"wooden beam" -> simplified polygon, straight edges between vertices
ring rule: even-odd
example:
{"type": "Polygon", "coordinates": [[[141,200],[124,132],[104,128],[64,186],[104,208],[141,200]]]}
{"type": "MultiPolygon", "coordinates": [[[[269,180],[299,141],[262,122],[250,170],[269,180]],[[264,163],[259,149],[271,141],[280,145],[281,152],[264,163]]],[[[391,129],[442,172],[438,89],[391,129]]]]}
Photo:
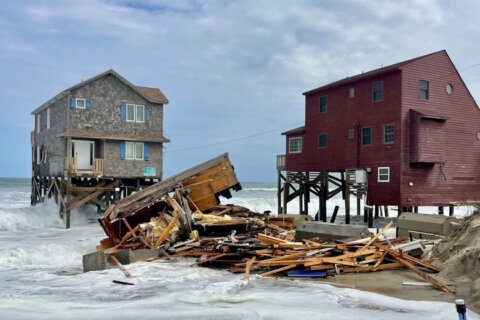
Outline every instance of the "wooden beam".
{"type": "MultiPolygon", "coordinates": [[[[87,203],[93,199],[97,198],[103,191],[99,190],[100,191],[96,191],[81,199],[75,202],[70,203],[68,207],[68,211],[70,211],[83,205],[87,203]]],[[[105,187],[110,188],[112,188],[114,186],[118,186],[119,180],[116,179],[105,187]]]]}

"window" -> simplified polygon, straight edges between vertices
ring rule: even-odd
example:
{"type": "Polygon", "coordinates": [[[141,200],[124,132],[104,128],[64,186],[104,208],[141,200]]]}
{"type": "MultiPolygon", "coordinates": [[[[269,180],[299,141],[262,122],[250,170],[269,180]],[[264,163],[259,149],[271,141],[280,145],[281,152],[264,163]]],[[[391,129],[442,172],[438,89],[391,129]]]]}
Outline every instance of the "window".
{"type": "Polygon", "coordinates": [[[126,154],[125,158],[131,160],[133,160],[135,158],[134,155],[134,143],[132,142],[127,142],[125,143],[126,149],[126,154]]]}
{"type": "Polygon", "coordinates": [[[394,142],[394,124],[384,124],[383,128],[384,138],[384,144],[393,144],[394,142]]]}
{"type": "Polygon", "coordinates": [[[144,143],[142,143],[126,142],[125,145],[126,151],[125,155],[125,159],[130,160],[143,160],[144,158],[144,143]]]}
{"type": "Polygon", "coordinates": [[[424,80],[420,80],[420,99],[423,100],[428,100],[429,98],[429,81],[424,80]]]}
{"type": "Polygon", "coordinates": [[[75,107],[81,109],[85,109],[85,99],[75,99],[75,107]]]}
{"type": "Polygon", "coordinates": [[[372,141],[372,128],[370,127],[363,127],[362,130],[362,146],[367,146],[371,145],[372,141]]]}
{"type": "Polygon", "coordinates": [[[290,138],[289,141],[289,153],[298,153],[302,152],[302,138],[300,137],[296,137],[294,138],[290,138]]]}
{"type": "Polygon", "coordinates": [[[48,108],[47,111],[47,129],[50,129],[50,108],[48,108]]]}
{"type": "Polygon", "coordinates": [[[145,122],[145,106],[141,105],[127,104],[126,121],[129,122],[145,122]]]}
{"type": "Polygon", "coordinates": [[[446,87],[446,92],[447,94],[451,94],[453,90],[453,88],[451,84],[447,84],[446,87]]]}
{"type": "Polygon", "coordinates": [[[326,96],[321,96],[320,99],[320,109],[319,107],[320,113],[324,113],[327,112],[328,97],[325,95],[326,96]]]}
{"type": "Polygon", "coordinates": [[[373,85],[373,101],[375,102],[382,101],[383,99],[383,82],[381,81],[377,82],[376,81],[373,85]]]}
{"type": "Polygon", "coordinates": [[[354,89],[353,87],[349,89],[349,97],[351,98],[355,97],[355,87],[354,89]]]}
{"type": "Polygon", "coordinates": [[[135,159],[138,160],[143,160],[144,156],[144,143],[135,143],[135,159]]]}
{"type": "Polygon", "coordinates": [[[326,148],[327,146],[327,134],[325,133],[321,133],[323,134],[319,134],[318,141],[318,147],[321,148],[326,148]]]}
{"type": "Polygon", "coordinates": [[[349,139],[353,139],[354,137],[354,129],[352,128],[351,127],[348,131],[348,137],[349,139]]]}
{"type": "Polygon", "coordinates": [[[41,117],[39,113],[37,116],[36,129],[37,133],[40,133],[40,123],[41,117]]]}
{"type": "Polygon", "coordinates": [[[40,148],[41,147],[37,146],[36,159],[37,165],[40,164],[41,161],[40,148]]]}
{"type": "Polygon", "coordinates": [[[378,167],[378,182],[390,182],[390,168],[388,167],[378,167]]]}
{"type": "Polygon", "coordinates": [[[129,122],[135,122],[135,105],[131,104],[127,104],[127,110],[126,121],[129,122]]]}
{"type": "Polygon", "coordinates": [[[137,105],[136,108],[136,122],[144,122],[145,114],[145,107],[142,105],[137,105]]]}

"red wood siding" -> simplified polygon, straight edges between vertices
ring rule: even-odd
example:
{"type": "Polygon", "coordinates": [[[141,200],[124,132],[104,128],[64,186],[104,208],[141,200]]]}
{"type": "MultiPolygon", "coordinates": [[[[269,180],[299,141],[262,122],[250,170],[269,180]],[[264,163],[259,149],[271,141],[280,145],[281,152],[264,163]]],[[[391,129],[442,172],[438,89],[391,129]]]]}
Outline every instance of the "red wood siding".
{"type": "Polygon", "coordinates": [[[339,171],[349,168],[371,168],[371,172],[368,177],[369,191],[369,204],[398,204],[400,200],[400,151],[401,147],[400,132],[401,124],[400,120],[401,108],[401,73],[399,70],[358,81],[354,83],[335,87],[306,95],[305,129],[302,153],[294,154],[288,154],[288,138],[296,135],[287,135],[286,152],[286,167],[288,171],[339,171]],[[383,124],[394,124],[394,144],[383,144],[383,124]],[[372,127],[372,144],[368,146],[361,146],[360,140],[361,127],[372,127]],[[373,102],[373,82],[383,81],[383,102],[373,102]],[[390,182],[377,182],[377,167],[390,167],[390,182]],[[319,113],[319,100],[322,95],[328,95],[328,105],[326,113],[319,113]],[[318,137],[320,133],[327,133],[327,148],[318,148],[318,137]],[[349,91],[351,87],[355,87],[355,98],[349,98],[349,91]],[[348,134],[349,129],[354,129],[355,135],[354,139],[349,139],[348,134]]]}
{"type": "Polygon", "coordinates": [[[480,200],[480,141],[476,138],[476,134],[480,129],[480,111],[462,80],[457,73],[446,52],[442,51],[411,63],[402,67],[402,128],[401,132],[402,150],[402,169],[401,204],[406,206],[411,205],[447,205],[452,201],[480,200]],[[410,109],[426,114],[433,114],[446,118],[445,122],[437,121],[421,120],[419,124],[419,160],[428,161],[445,162],[427,165],[410,164],[411,149],[416,147],[410,144],[410,109]],[[430,92],[428,101],[419,100],[419,80],[428,80],[430,92]],[[453,87],[453,93],[448,95],[445,90],[447,83],[451,83],[453,87]]]}

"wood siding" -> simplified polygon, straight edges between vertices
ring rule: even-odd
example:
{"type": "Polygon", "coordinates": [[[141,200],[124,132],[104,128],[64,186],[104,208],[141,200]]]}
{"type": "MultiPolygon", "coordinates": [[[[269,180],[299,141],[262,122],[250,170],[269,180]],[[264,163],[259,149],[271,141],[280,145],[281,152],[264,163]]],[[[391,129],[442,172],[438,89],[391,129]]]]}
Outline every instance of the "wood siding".
{"type": "Polygon", "coordinates": [[[373,73],[352,83],[345,83],[306,93],[305,106],[305,133],[286,133],[286,171],[341,171],[351,168],[371,168],[368,178],[368,203],[374,205],[447,205],[454,201],[480,200],[480,141],[476,136],[480,129],[480,111],[445,50],[403,63],[388,72],[373,73]],[[302,136],[302,152],[293,154],[288,153],[288,138],[302,136]],[[394,124],[394,144],[383,144],[383,124],[394,124]],[[361,127],[372,127],[372,145],[361,146],[361,127]],[[383,102],[373,102],[373,83],[383,81],[383,102]],[[429,100],[420,100],[420,80],[429,80],[429,100]],[[390,167],[390,182],[378,182],[378,167],[390,167]],[[326,148],[318,148],[318,136],[321,132],[328,135],[326,148]],[[328,96],[327,112],[320,114],[320,96],[328,96]],[[454,87],[451,94],[445,93],[448,82],[454,87]],[[349,88],[355,88],[355,97],[349,98],[349,88]],[[354,129],[355,136],[352,140],[348,135],[349,129],[354,129]],[[415,123],[411,123],[410,116],[416,112],[415,123]]]}
{"type": "Polygon", "coordinates": [[[395,204],[399,203],[400,179],[400,144],[401,74],[398,70],[389,73],[306,95],[306,118],[305,122],[306,130],[304,134],[287,135],[287,139],[294,136],[303,136],[303,142],[302,153],[288,154],[288,141],[286,152],[286,170],[291,171],[340,171],[350,168],[371,168],[371,172],[368,176],[370,203],[395,204]],[[394,144],[383,144],[383,128],[384,124],[394,124],[394,144]],[[372,143],[368,146],[361,146],[361,127],[372,127],[372,143]],[[373,102],[373,83],[383,81],[383,100],[379,102],[373,102]],[[378,182],[377,171],[378,167],[390,167],[390,183],[378,182]],[[319,106],[319,100],[322,95],[328,95],[328,105],[326,113],[320,113],[319,106]],[[321,132],[327,134],[327,148],[318,148],[318,136],[321,132]],[[350,99],[349,94],[350,88],[355,88],[355,96],[350,99]],[[354,129],[354,139],[349,138],[349,129],[354,129]]]}
{"type": "Polygon", "coordinates": [[[480,111],[446,52],[442,51],[402,67],[402,123],[402,171],[401,204],[406,206],[413,205],[447,205],[452,201],[480,200],[480,141],[475,136],[480,129],[480,111]],[[421,119],[419,125],[419,161],[436,163],[422,165],[410,163],[410,109],[428,115],[433,115],[447,118],[444,122],[440,121],[421,119]],[[429,80],[429,100],[420,100],[419,91],[419,80],[429,80]],[[452,84],[453,92],[449,95],[445,90],[448,83],[452,84]]]}

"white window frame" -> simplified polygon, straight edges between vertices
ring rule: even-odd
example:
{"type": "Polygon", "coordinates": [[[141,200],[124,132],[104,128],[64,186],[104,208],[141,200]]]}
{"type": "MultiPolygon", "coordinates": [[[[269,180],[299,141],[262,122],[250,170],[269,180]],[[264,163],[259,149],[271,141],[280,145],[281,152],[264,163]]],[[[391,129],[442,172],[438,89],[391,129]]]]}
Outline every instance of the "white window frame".
{"type": "Polygon", "coordinates": [[[36,126],[37,124],[36,131],[38,133],[42,132],[41,131],[40,128],[41,116],[40,114],[37,115],[37,119],[36,126]]]}
{"type": "Polygon", "coordinates": [[[41,160],[40,157],[40,148],[41,147],[37,146],[37,150],[36,154],[37,152],[37,157],[36,161],[37,165],[39,165],[41,160]]]}
{"type": "Polygon", "coordinates": [[[383,125],[383,142],[385,145],[394,144],[395,140],[395,125],[392,123],[388,123],[383,125]],[[387,143],[386,139],[387,135],[386,128],[388,126],[392,126],[393,130],[393,132],[387,134],[390,134],[391,134],[393,138],[393,141],[388,141],[387,143]]]}
{"type": "Polygon", "coordinates": [[[301,153],[302,151],[303,145],[303,141],[302,137],[293,137],[289,138],[289,147],[288,145],[289,154],[301,153]],[[293,140],[300,140],[300,150],[294,151],[291,150],[291,144],[293,140]]]}
{"type": "Polygon", "coordinates": [[[383,182],[387,183],[390,182],[390,167],[378,167],[377,172],[377,180],[379,183],[383,183],[383,182]],[[388,177],[388,179],[386,180],[382,180],[381,181],[380,176],[384,176],[387,175],[388,177]],[[380,174],[380,172],[382,169],[386,169],[387,171],[387,173],[380,174]]]}
{"type": "Polygon", "coordinates": [[[125,159],[130,160],[134,160],[135,158],[135,143],[133,142],[126,142],[125,145],[125,159]],[[132,149],[132,157],[128,157],[128,145],[131,145],[132,149]]]}
{"type": "Polygon", "coordinates": [[[135,121],[140,123],[144,123],[145,121],[145,105],[136,105],[135,108],[135,121]],[[142,121],[138,120],[137,116],[138,114],[138,110],[139,108],[143,108],[142,109],[143,120],[142,121]]]}
{"type": "Polygon", "coordinates": [[[48,108],[47,111],[47,130],[50,129],[50,108],[48,108]]]}
{"type": "Polygon", "coordinates": [[[136,108],[135,104],[126,104],[125,116],[126,122],[136,122],[136,108]],[[129,106],[133,106],[133,119],[129,119],[128,114],[129,114],[128,112],[129,106]]]}
{"type": "Polygon", "coordinates": [[[144,161],[145,145],[143,142],[136,142],[128,141],[126,142],[125,143],[125,159],[128,160],[133,160],[144,161]],[[137,145],[142,145],[142,150],[139,158],[137,155],[137,145]],[[129,157],[128,154],[128,147],[129,145],[133,148],[132,157],[129,157]]]}
{"type": "Polygon", "coordinates": [[[86,99],[76,98],[75,101],[75,108],[80,109],[86,109],[86,99]],[[79,107],[78,104],[79,101],[83,101],[83,107],[79,107]]]}
{"type": "Polygon", "coordinates": [[[126,104],[125,116],[126,122],[130,122],[145,123],[145,105],[136,105],[132,103],[127,103],[129,104],[126,104]],[[129,106],[133,106],[133,119],[129,119],[128,116],[128,108],[129,106]],[[141,120],[138,119],[137,115],[138,109],[142,108],[143,119],[141,120]]]}
{"type": "Polygon", "coordinates": [[[143,161],[144,159],[144,143],[142,142],[136,142],[134,148],[135,146],[135,160],[143,161]],[[142,145],[142,147],[141,158],[137,157],[137,145],[142,145]]]}

